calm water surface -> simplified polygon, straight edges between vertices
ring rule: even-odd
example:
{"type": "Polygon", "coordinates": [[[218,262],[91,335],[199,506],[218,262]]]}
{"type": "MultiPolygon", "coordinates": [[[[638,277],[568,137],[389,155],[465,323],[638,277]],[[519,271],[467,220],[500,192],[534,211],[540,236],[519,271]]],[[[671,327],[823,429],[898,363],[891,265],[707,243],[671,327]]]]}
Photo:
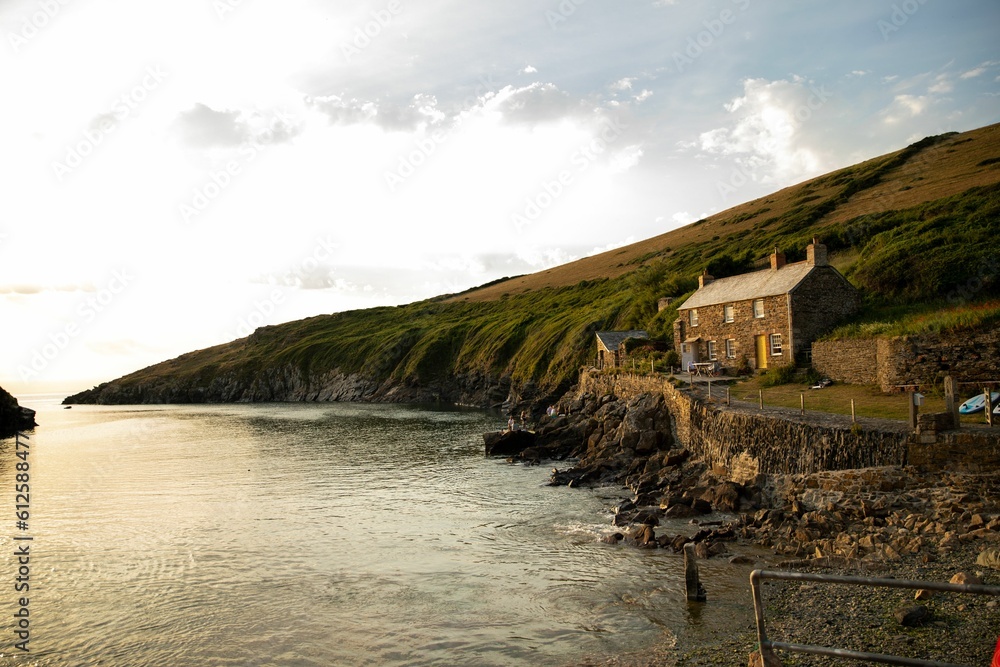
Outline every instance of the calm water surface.
{"type": "MultiPolygon", "coordinates": [[[[564,665],[673,640],[697,642],[747,616],[746,573],[721,564],[705,564],[713,605],[691,606],[684,602],[682,558],[598,542],[610,529],[608,512],[623,494],[617,489],[587,491],[544,486],[550,467],[528,468],[482,457],[482,433],[500,426],[498,415],[407,406],[284,404],[276,405],[80,407],[65,411],[53,401],[20,401],[39,410],[40,427],[31,437],[31,663],[42,665],[564,665]]],[[[0,442],[3,500],[13,516],[13,439],[0,442]]],[[[14,579],[13,517],[3,535],[0,577],[14,579]]],[[[0,665],[16,654],[12,630],[0,637],[0,665]]],[[[13,586],[0,586],[2,608],[15,610],[13,586]]]]}

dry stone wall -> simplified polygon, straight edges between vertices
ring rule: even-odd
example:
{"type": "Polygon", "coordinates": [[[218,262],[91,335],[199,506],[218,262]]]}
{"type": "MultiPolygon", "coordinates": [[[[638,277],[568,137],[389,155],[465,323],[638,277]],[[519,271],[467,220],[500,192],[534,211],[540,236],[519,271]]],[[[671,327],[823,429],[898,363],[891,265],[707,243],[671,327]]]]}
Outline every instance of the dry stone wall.
{"type": "Polygon", "coordinates": [[[761,474],[807,474],[821,471],[899,465],[905,464],[907,453],[906,434],[827,427],[791,421],[779,417],[721,408],[679,390],[665,379],[636,376],[592,376],[585,374],[581,377],[580,392],[612,393],[624,399],[648,392],[662,393],[673,418],[676,441],[694,454],[701,457],[719,473],[737,482],[746,482],[761,474]]]}
{"type": "Polygon", "coordinates": [[[889,392],[910,385],[932,385],[940,382],[945,375],[950,375],[960,383],[973,383],[1000,382],[1000,328],[968,334],[934,334],[886,339],[824,341],[814,343],[812,347],[812,365],[820,372],[838,381],[860,384],[879,384],[882,391],[889,392]]]}

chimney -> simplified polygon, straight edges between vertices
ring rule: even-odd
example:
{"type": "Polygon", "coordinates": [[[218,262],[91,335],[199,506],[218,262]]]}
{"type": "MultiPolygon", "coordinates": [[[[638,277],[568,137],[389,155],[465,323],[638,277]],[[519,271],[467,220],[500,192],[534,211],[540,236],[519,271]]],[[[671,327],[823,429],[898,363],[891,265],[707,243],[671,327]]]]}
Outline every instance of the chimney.
{"type": "Polygon", "coordinates": [[[704,287],[713,281],[714,277],[710,275],[706,269],[699,277],[699,289],[704,287]]]}
{"type": "Polygon", "coordinates": [[[817,238],[814,237],[812,244],[808,245],[806,249],[807,259],[807,264],[811,266],[828,266],[827,254],[827,250],[826,246],[820,243],[817,238]]]}
{"type": "Polygon", "coordinates": [[[770,259],[770,265],[772,270],[778,270],[786,265],[786,258],[784,253],[779,252],[777,247],[775,247],[775,251],[771,254],[770,259]]]}

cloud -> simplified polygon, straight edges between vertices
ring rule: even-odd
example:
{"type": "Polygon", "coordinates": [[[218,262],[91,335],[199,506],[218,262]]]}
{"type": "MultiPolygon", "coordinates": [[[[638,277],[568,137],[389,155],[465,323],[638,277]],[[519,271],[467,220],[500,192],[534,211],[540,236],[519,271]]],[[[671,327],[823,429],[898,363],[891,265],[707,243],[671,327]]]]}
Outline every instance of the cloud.
{"type": "Polygon", "coordinates": [[[81,284],[69,284],[53,285],[31,284],[16,284],[0,285],[0,294],[33,295],[50,292],[72,293],[77,292],[92,293],[98,291],[93,283],[83,283],[81,284]]]}
{"type": "Polygon", "coordinates": [[[500,92],[500,100],[497,107],[508,121],[515,123],[532,124],[557,120],[569,114],[573,110],[574,105],[568,94],[562,91],[555,84],[535,82],[525,87],[515,89],[509,86],[500,92]]]}
{"type": "Polygon", "coordinates": [[[929,96],[918,96],[906,94],[901,94],[894,97],[893,101],[881,114],[885,123],[890,124],[895,124],[920,115],[927,109],[931,101],[929,96]]]}
{"type": "Polygon", "coordinates": [[[335,95],[320,97],[307,97],[305,101],[308,106],[325,114],[332,125],[350,125],[371,123],[388,130],[414,130],[423,125],[433,125],[441,123],[447,116],[437,108],[437,99],[432,95],[416,94],[407,105],[348,99],[335,95]]]}
{"type": "Polygon", "coordinates": [[[537,69],[534,66],[530,65],[526,65],[521,71],[522,74],[530,74],[537,73],[537,69]]]}
{"type": "Polygon", "coordinates": [[[630,145],[613,155],[610,161],[610,165],[613,172],[625,172],[637,165],[643,155],[643,150],[641,145],[630,145]]]}
{"type": "Polygon", "coordinates": [[[288,142],[301,132],[301,126],[279,111],[270,112],[230,110],[218,111],[202,103],[196,103],[191,110],[180,113],[174,121],[172,128],[179,135],[181,142],[191,147],[204,149],[234,147],[250,141],[271,144],[288,142]]]}
{"type": "Polygon", "coordinates": [[[999,64],[1000,64],[1000,61],[985,61],[978,66],[961,74],[960,79],[968,79],[977,77],[981,75],[991,68],[999,64]]]}
{"type": "Polygon", "coordinates": [[[633,86],[633,82],[636,81],[636,77],[626,77],[617,81],[611,85],[612,90],[624,91],[631,90],[633,86]]]}
{"type": "Polygon", "coordinates": [[[201,103],[196,103],[190,111],[182,112],[175,121],[174,126],[180,135],[182,142],[192,147],[205,148],[220,146],[236,146],[242,143],[248,135],[248,129],[240,118],[241,114],[237,111],[217,111],[201,103]]]}
{"type": "Polygon", "coordinates": [[[686,225],[696,221],[698,218],[687,211],[680,211],[674,213],[671,217],[672,221],[679,226],[686,225]]]}
{"type": "Polygon", "coordinates": [[[817,127],[818,123],[813,117],[832,95],[821,87],[807,87],[804,81],[749,79],[744,81],[744,94],[726,104],[724,108],[736,118],[731,126],[722,127],[700,133],[699,142],[701,150],[709,154],[734,157],[736,162],[753,173],[760,182],[787,183],[820,173],[824,166],[810,143],[808,130],[817,127]]]}
{"type": "Polygon", "coordinates": [[[643,89],[638,95],[634,96],[635,103],[641,103],[653,96],[653,92],[647,89],[643,89]]]}
{"type": "Polygon", "coordinates": [[[928,89],[929,93],[941,94],[951,92],[954,87],[952,82],[946,74],[941,74],[935,78],[934,82],[928,89]]]}

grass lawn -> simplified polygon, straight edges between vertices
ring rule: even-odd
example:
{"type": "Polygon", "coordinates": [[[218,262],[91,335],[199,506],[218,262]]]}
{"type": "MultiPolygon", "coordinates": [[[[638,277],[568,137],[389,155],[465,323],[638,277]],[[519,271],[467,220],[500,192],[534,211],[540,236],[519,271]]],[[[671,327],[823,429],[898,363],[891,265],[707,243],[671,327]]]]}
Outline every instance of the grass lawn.
{"type": "MultiPolygon", "coordinates": [[[[854,399],[857,417],[892,419],[906,421],[909,417],[909,394],[883,394],[876,385],[855,385],[836,383],[823,389],[815,390],[804,384],[789,384],[762,388],[757,377],[734,384],[731,389],[732,399],[754,402],[758,401],[758,391],[762,389],[765,406],[769,405],[791,408],[800,408],[800,397],[804,394],[806,409],[837,414],[851,414],[851,400],[854,399]]],[[[945,408],[944,395],[926,395],[920,412],[943,412],[945,408]]],[[[975,415],[962,416],[962,424],[985,424],[985,418],[982,412],[975,415]]],[[[970,396],[962,395],[960,400],[964,400],[970,396]]]]}

